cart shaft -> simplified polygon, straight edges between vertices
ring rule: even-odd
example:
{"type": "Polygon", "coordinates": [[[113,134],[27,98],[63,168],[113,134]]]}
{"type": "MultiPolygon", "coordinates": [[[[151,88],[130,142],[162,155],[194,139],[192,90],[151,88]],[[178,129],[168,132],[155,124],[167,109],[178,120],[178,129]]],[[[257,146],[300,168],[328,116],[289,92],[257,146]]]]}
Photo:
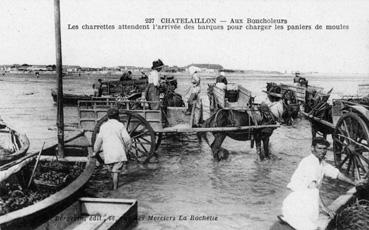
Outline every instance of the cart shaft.
{"type": "Polygon", "coordinates": [[[162,129],[157,131],[159,133],[190,133],[209,132],[226,132],[233,131],[252,130],[266,128],[277,128],[281,126],[279,125],[259,125],[257,126],[248,126],[228,127],[208,127],[204,128],[200,127],[196,128],[172,128],[170,127],[162,129]]]}

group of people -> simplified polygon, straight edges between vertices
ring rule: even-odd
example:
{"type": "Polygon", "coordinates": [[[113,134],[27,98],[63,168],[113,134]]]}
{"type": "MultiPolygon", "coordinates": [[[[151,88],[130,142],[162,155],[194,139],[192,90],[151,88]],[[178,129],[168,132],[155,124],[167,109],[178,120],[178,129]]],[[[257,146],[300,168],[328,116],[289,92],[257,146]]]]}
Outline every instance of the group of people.
{"type": "MultiPolygon", "coordinates": [[[[283,200],[282,209],[282,214],[279,222],[272,226],[272,230],[284,229],[313,230],[319,229],[318,224],[319,212],[322,211],[331,217],[335,214],[332,210],[329,210],[322,200],[319,193],[324,176],[342,180],[355,186],[362,181],[356,182],[343,174],[336,168],[326,162],[325,157],[330,143],[322,137],[312,139],[311,154],[302,159],[292,176],[290,182],[287,186],[291,193],[283,200]]],[[[110,170],[113,182],[113,189],[117,189],[119,184],[119,173],[125,168],[127,160],[127,154],[132,145],[132,141],[123,123],[119,122],[119,111],[113,107],[107,111],[108,120],[101,127],[95,143],[93,156],[102,164],[106,164],[110,170]],[[104,153],[104,160],[100,157],[99,153],[102,148],[104,153]]],[[[142,100],[155,101],[159,102],[160,96],[159,90],[160,80],[159,73],[163,67],[163,63],[160,59],[153,62],[152,70],[148,76],[148,85],[145,91],[142,95],[142,100]]],[[[186,113],[190,114],[195,102],[198,98],[201,90],[200,85],[200,78],[197,72],[192,73],[190,95],[188,102],[188,109],[186,113]]],[[[220,88],[226,89],[227,85],[227,80],[222,74],[216,78],[216,86],[220,88]]],[[[159,103],[152,105],[152,109],[159,109],[159,103]]]]}
{"type": "MultiPolygon", "coordinates": [[[[287,188],[291,191],[282,203],[282,215],[279,222],[272,226],[271,230],[293,229],[300,230],[317,230],[320,209],[332,218],[335,214],[333,210],[329,210],[322,200],[319,193],[324,176],[342,180],[353,185],[357,185],[362,182],[356,182],[343,174],[336,168],[326,162],[325,157],[330,143],[322,137],[312,139],[311,154],[302,159],[292,176],[287,188]]],[[[94,146],[93,157],[96,157],[100,164],[106,164],[110,170],[113,182],[113,189],[117,189],[119,184],[119,173],[126,168],[127,157],[127,153],[131,147],[132,143],[131,139],[123,123],[119,122],[119,112],[115,107],[107,111],[108,120],[101,127],[94,146]],[[104,160],[100,157],[99,153],[102,148],[104,152],[104,160]]]]}
{"type": "MultiPolygon", "coordinates": [[[[142,93],[141,100],[144,101],[150,101],[149,108],[155,110],[160,110],[160,102],[159,104],[160,98],[160,76],[159,72],[161,71],[165,64],[159,59],[153,62],[152,65],[151,70],[147,77],[148,79],[148,85],[142,93]]],[[[188,98],[187,102],[189,107],[185,113],[187,115],[191,114],[193,106],[197,103],[199,99],[199,95],[201,91],[200,82],[200,78],[197,72],[193,72],[191,79],[191,86],[188,93],[188,98]]],[[[92,87],[94,91],[94,97],[102,97],[102,79],[99,79],[93,83],[92,87]]],[[[217,86],[222,88],[226,88],[227,81],[223,74],[217,78],[217,86]]],[[[119,81],[132,80],[132,72],[127,70],[121,77],[119,81]]]]}
{"type": "MultiPolygon", "coordinates": [[[[159,72],[163,69],[164,63],[159,59],[152,63],[152,69],[148,76],[148,85],[144,91],[141,97],[142,101],[151,101],[149,106],[151,110],[152,109],[156,110],[160,109],[160,89],[159,91],[160,83],[160,76],[159,72]]],[[[187,101],[188,105],[188,109],[185,113],[186,115],[190,115],[192,111],[193,106],[198,102],[201,90],[200,83],[200,78],[198,73],[194,72],[191,77],[191,86],[188,93],[189,96],[187,101]]]]}

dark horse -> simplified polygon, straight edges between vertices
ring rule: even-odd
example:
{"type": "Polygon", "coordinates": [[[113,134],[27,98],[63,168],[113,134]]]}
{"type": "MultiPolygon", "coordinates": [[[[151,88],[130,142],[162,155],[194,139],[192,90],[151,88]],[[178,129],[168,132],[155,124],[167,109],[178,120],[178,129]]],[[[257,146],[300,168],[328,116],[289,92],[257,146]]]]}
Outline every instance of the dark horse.
{"type": "Polygon", "coordinates": [[[175,92],[175,90],[177,87],[177,82],[174,78],[174,80],[168,80],[160,84],[160,92],[164,94],[163,103],[163,104],[165,108],[169,106],[170,107],[184,107],[185,105],[181,95],[175,92]]]}
{"type": "MultiPolygon", "coordinates": [[[[326,94],[320,94],[315,91],[310,91],[312,92],[307,91],[306,94],[305,112],[312,116],[328,122],[333,123],[332,116],[332,105],[328,104],[327,99],[328,101],[332,89],[326,94]]],[[[327,135],[329,134],[333,134],[334,130],[330,127],[323,124],[311,118],[309,118],[310,124],[311,122],[311,127],[312,137],[315,138],[318,132],[326,139],[327,135]]]]}
{"type": "MultiPolygon", "coordinates": [[[[203,127],[234,127],[243,126],[264,125],[276,124],[275,120],[280,118],[279,115],[283,113],[283,106],[281,102],[276,102],[270,107],[265,104],[253,107],[255,108],[245,111],[227,109],[220,109],[204,122],[203,127]]],[[[270,157],[269,150],[269,139],[274,129],[267,127],[265,128],[255,129],[251,131],[249,130],[222,132],[211,132],[214,136],[214,141],[210,144],[206,137],[205,139],[211,147],[214,159],[219,161],[228,158],[229,152],[221,146],[224,140],[227,136],[235,140],[241,141],[252,140],[252,147],[255,140],[257,153],[259,155],[260,161],[270,157]],[[264,153],[261,149],[261,141],[263,143],[264,153]]]]}

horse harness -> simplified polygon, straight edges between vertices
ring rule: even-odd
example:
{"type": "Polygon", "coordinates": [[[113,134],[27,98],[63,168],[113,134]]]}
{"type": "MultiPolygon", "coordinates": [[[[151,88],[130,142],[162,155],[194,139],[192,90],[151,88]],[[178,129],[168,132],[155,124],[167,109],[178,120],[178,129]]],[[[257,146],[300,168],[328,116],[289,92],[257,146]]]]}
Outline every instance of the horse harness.
{"type": "MultiPolygon", "coordinates": [[[[259,105],[256,110],[249,109],[245,109],[244,111],[245,113],[246,111],[249,116],[248,125],[252,125],[250,121],[251,119],[255,126],[259,126],[261,123],[274,124],[275,124],[276,118],[270,110],[268,106],[266,105],[259,105]],[[261,116],[257,116],[259,115],[254,112],[259,112],[261,116]]],[[[236,122],[234,113],[233,109],[220,109],[216,112],[215,116],[215,120],[218,121],[218,117],[220,112],[224,110],[225,111],[229,111],[230,116],[228,120],[230,121],[230,125],[231,127],[235,127],[236,126],[236,122]]]]}

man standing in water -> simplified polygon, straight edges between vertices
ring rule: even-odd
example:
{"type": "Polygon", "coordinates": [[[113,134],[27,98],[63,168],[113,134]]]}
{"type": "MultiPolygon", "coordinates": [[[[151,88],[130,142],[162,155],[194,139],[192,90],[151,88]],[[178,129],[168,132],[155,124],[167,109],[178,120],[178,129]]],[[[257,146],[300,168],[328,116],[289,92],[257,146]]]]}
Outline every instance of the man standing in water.
{"type": "Polygon", "coordinates": [[[96,139],[94,146],[94,150],[93,157],[96,157],[100,164],[105,163],[109,168],[112,174],[113,186],[114,190],[118,188],[119,173],[125,166],[127,159],[127,152],[131,146],[131,139],[123,123],[119,122],[119,113],[118,109],[112,108],[107,111],[108,120],[100,127],[100,131],[96,139]],[[103,151],[104,163],[102,160],[98,154],[102,146],[103,151]]]}
{"type": "MultiPolygon", "coordinates": [[[[324,161],[330,143],[321,137],[313,138],[311,150],[312,154],[302,159],[291,178],[290,182],[287,186],[292,192],[287,196],[282,205],[282,210],[283,216],[279,217],[291,226],[295,229],[300,230],[314,230],[318,229],[319,208],[333,219],[335,213],[327,208],[322,201],[319,192],[324,176],[330,177],[334,179],[339,179],[353,185],[358,184],[351,179],[340,173],[338,169],[324,161]]],[[[274,230],[279,228],[270,228],[274,230]]]]}
{"type": "Polygon", "coordinates": [[[97,97],[101,97],[102,93],[102,79],[98,79],[97,81],[93,83],[94,96],[97,97]]]}
{"type": "Polygon", "coordinates": [[[160,98],[160,93],[159,89],[160,83],[160,78],[159,73],[162,69],[164,65],[164,64],[159,58],[158,60],[153,62],[152,69],[148,76],[148,85],[145,90],[142,94],[142,100],[153,101],[159,101],[156,103],[150,103],[150,109],[157,110],[161,109],[160,108],[160,102],[159,104],[160,98]]]}

